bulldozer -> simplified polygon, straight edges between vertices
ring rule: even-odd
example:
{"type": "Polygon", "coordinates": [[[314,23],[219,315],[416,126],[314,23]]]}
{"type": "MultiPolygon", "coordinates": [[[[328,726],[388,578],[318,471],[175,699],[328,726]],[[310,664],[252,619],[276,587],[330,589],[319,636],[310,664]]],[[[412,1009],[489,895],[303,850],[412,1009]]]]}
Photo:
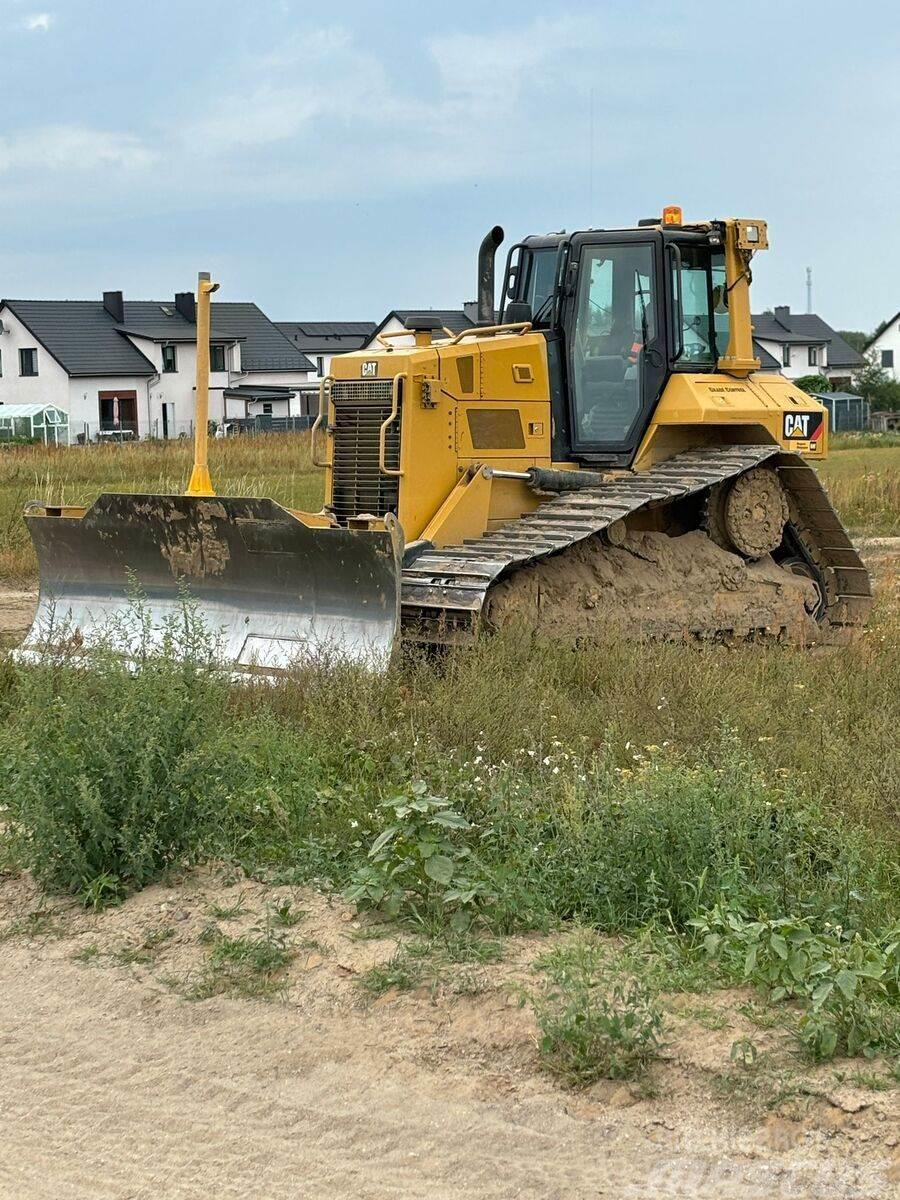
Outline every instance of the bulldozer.
{"type": "Polygon", "coordinates": [[[383,668],[399,640],[434,646],[467,645],[491,630],[514,626],[576,642],[613,633],[664,638],[840,640],[864,624],[872,604],[871,580],[813,467],[828,454],[827,412],[781,374],[762,372],[754,348],[750,303],[753,256],[769,247],[765,221],[735,218],[689,222],[672,206],[632,227],[530,236],[509,248],[496,311],[495,261],[504,230],[492,227],[479,248],[477,321],[459,333],[443,328],[435,314],[419,314],[397,331],[379,333],[377,347],[337,356],[323,384],[312,436],[314,462],[324,470],[326,502],[318,514],[289,510],[267,499],[215,497],[207,466],[205,357],[211,284],[202,276],[198,295],[197,463],[185,496],[102,495],[89,509],[32,505],[25,516],[38,553],[41,588],[37,617],[25,647],[46,640],[48,623],[63,621],[87,644],[122,610],[136,584],[155,617],[170,616],[189,593],[237,672],[277,674],[322,651],[383,668]]]}

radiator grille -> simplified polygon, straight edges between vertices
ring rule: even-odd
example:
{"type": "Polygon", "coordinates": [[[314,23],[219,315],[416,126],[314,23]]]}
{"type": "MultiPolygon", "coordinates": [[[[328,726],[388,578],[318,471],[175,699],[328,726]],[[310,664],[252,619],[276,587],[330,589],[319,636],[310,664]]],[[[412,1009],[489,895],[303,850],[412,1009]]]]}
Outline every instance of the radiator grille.
{"type": "MultiPolygon", "coordinates": [[[[366,513],[381,517],[388,512],[397,513],[399,497],[399,478],[382,474],[379,467],[379,430],[391,412],[393,380],[385,380],[336,381],[332,382],[331,397],[334,408],[333,437],[333,472],[332,505],[338,522],[345,525],[348,518],[366,513]]],[[[399,467],[401,418],[399,413],[386,432],[386,466],[393,468],[399,467]]]]}

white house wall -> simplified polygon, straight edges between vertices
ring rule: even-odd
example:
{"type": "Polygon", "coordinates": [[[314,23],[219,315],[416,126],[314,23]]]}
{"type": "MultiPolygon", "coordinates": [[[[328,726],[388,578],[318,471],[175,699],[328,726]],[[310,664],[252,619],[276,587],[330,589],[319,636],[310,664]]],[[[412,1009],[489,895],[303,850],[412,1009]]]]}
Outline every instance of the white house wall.
{"type": "Polygon", "coordinates": [[[894,363],[893,368],[884,368],[894,381],[900,381],[900,318],[893,321],[872,343],[869,349],[875,351],[875,360],[877,365],[881,365],[881,350],[892,350],[894,363]]]}
{"type": "Polygon", "coordinates": [[[64,411],[68,411],[68,375],[60,365],[38,341],[16,316],[7,309],[3,309],[0,316],[6,331],[0,335],[0,403],[7,404],[37,403],[54,405],[64,411]],[[24,377],[19,375],[19,349],[37,349],[38,375],[33,377],[24,377]]]}

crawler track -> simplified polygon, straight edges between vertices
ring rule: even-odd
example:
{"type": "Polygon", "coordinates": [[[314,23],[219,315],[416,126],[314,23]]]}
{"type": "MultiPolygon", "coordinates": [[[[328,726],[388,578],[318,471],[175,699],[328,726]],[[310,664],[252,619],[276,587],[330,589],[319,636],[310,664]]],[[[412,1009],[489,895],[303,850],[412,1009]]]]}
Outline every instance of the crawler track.
{"type": "Polygon", "coordinates": [[[815,470],[798,456],[768,444],[700,449],[679,455],[643,473],[619,476],[596,488],[555,496],[533,512],[499,529],[457,546],[428,550],[402,571],[402,633],[407,640],[441,644],[465,643],[477,637],[490,588],[510,573],[561,552],[599,534],[640,511],[698,495],[763,463],[776,468],[789,499],[790,519],[786,534],[794,554],[806,560],[824,589],[825,602],[818,616],[820,623],[846,628],[863,625],[873,603],[870,576],[833,508],[815,470]]]}

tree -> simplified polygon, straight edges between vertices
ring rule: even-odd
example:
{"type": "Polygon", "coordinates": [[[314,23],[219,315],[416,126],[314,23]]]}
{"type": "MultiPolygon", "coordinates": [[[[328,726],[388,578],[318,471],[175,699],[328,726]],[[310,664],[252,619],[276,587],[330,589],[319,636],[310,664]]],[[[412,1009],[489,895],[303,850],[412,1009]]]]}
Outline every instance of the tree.
{"type": "Polygon", "coordinates": [[[862,354],[866,345],[869,341],[872,335],[866,333],[862,331],[844,330],[837,331],[839,337],[840,337],[859,353],[862,354]]]}
{"type": "Polygon", "coordinates": [[[866,365],[853,375],[854,390],[869,401],[873,410],[900,410],[900,382],[894,380],[889,373],[880,366],[874,351],[870,351],[866,358],[866,365]]]}
{"type": "Polygon", "coordinates": [[[817,374],[811,374],[795,379],[793,382],[797,387],[810,394],[814,394],[832,391],[831,381],[827,377],[817,374]]]}

